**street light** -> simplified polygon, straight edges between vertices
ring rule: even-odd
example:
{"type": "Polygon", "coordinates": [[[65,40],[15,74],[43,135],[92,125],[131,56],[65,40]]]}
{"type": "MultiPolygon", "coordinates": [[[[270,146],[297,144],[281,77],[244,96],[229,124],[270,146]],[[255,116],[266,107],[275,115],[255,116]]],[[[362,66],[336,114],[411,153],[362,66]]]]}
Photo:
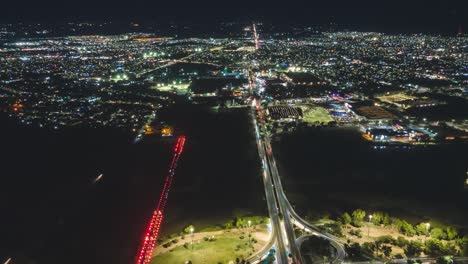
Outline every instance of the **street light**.
{"type": "Polygon", "coordinates": [[[190,229],[191,236],[192,234],[192,239],[191,243],[192,247],[192,252],[193,250],[193,243],[194,233],[194,229],[192,226],[190,229]]]}
{"type": "Polygon", "coordinates": [[[368,238],[370,238],[370,224],[372,219],[372,215],[371,214],[367,217],[369,218],[368,231],[368,238]]]}
{"type": "Polygon", "coordinates": [[[251,226],[251,220],[248,220],[249,234],[249,246],[251,245],[251,241],[252,237],[251,239],[251,233],[252,233],[250,228],[251,226]]]}
{"type": "Polygon", "coordinates": [[[424,243],[426,239],[429,235],[430,224],[428,221],[426,224],[425,222],[426,231],[427,231],[425,236],[424,239],[424,243]]]}

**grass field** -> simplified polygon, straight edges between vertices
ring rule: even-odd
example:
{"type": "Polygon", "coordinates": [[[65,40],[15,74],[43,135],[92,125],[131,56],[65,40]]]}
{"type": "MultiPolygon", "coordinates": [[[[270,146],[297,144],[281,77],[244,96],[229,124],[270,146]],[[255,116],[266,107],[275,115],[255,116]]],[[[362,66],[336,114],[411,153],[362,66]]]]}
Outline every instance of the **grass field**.
{"type": "Polygon", "coordinates": [[[303,121],[309,123],[315,123],[317,122],[327,124],[333,120],[330,116],[328,111],[324,108],[319,106],[307,105],[301,105],[300,108],[302,109],[303,113],[303,121]]]}
{"type": "Polygon", "coordinates": [[[394,93],[396,94],[392,94],[377,96],[376,98],[382,101],[382,102],[391,103],[391,104],[406,100],[411,100],[416,99],[418,98],[404,93],[394,93]]]}
{"type": "Polygon", "coordinates": [[[150,88],[155,89],[163,92],[176,91],[177,91],[178,94],[183,94],[187,93],[189,85],[190,84],[173,84],[169,85],[163,85],[161,86],[155,85],[150,88]]]}
{"type": "Polygon", "coordinates": [[[229,232],[220,231],[214,232],[199,233],[196,237],[193,244],[193,251],[192,249],[190,236],[187,236],[184,241],[178,242],[178,245],[173,247],[169,250],[161,251],[159,255],[157,252],[150,263],[182,264],[189,260],[193,263],[221,263],[226,264],[237,259],[235,258],[244,259],[251,255],[267,242],[261,239],[261,237],[266,237],[267,230],[258,230],[253,233],[253,237],[257,239],[257,243],[252,242],[250,246],[248,244],[248,231],[233,230],[229,232]],[[211,234],[215,234],[215,241],[206,241],[203,234],[209,234],[208,237],[211,237],[211,234]],[[183,247],[182,242],[187,246],[183,247]]]}

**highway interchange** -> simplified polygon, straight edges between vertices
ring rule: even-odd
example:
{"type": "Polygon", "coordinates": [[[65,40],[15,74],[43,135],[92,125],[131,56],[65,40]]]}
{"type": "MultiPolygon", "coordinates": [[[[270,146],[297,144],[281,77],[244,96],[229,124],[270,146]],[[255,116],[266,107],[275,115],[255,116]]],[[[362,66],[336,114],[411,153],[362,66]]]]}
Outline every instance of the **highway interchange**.
{"type": "MultiPolygon", "coordinates": [[[[271,240],[275,240],[276,250],[276,261],[281,264],[292,263],[299,264],[306,263],[303,259],[300,252],[300,248],[302,241],[311,236],[315,236],[324,238],[330,241],[331,245],[335,248],[337,253],[332,263],[338,263],[343,262],[346,254],[343,246],[336,237],[323,232],[300,217],[294,210],[288,200],[284,192],[270,142],[270,137],[267,129],[260,102],[261,98],[253,100],[251,114],[255,130],[258,150],[260,158],[262,164],[264,185],[267,204],[273,230],[271,240]],[[309,233],[309,234],[296,240],[294,229],[295,226],[309,233]]],[[[269,248],[265,247],[261,251],[250,259],[255,263],[259,261],[261,256],[265,256],[268,252],[269,248]]]]}

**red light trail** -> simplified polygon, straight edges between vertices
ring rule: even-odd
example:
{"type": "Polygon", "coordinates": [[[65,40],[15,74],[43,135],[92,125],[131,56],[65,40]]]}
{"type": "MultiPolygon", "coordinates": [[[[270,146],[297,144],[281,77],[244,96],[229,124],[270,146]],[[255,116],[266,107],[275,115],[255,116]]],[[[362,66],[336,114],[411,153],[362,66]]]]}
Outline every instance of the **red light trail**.
{"type": "Polygon", "coordinates": [[[157,206],[153,213],[151,220],[147,228],[143,239],[141,248],[137,257],[136,264],[148,264],[150,263],[153,252],[158,236],[161,224],[163,219],[165,207],[166,206],[170,189],[177,165],[180,156],[183,150],[185,142],[185,136],[179,136],[176,144],[174,150],[174,155],[170,165],[169,173],[165,180],[161,195],[157,206]]]}

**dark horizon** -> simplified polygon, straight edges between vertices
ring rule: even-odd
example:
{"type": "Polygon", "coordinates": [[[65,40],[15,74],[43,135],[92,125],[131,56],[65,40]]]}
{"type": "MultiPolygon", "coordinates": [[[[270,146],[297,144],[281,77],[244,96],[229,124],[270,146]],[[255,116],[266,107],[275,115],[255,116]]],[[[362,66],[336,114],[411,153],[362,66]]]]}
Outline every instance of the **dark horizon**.
{"type": "Polygon", "coordinates": [[[460,26],[464,32],[468,25],[468,6],[467,2],[457,1],[442,2],[436,1],[387,1],[377,4],[370,1],[362,1],[350,3],[343,3],[338,1],[316,2],[295,1],[270,3],[263,1],[250,3],[246,1],[228,2],[205,0],[194,3],[176,2],[151,2],[147,3],[119,1],[102,1],[98,2],[82,1],[66,5],[56,0],[49,0],[43,1],[39,4],[29,0],[7,2],[2,6],[0,22],[7,23],[18,23],[16,22],[58,24],[66,22],[109,21],[120,23],[138,22],[143,26],[158,23],[172,22],[201,25],[209,25],[214,22],[227,21],[263,21],[277,25],[287,26],[298,25],[327,25],[331,23],[336,24],[342,29],[373,31],[393,33],[438,33],[450,35],[458,33],[460,26]]]}

